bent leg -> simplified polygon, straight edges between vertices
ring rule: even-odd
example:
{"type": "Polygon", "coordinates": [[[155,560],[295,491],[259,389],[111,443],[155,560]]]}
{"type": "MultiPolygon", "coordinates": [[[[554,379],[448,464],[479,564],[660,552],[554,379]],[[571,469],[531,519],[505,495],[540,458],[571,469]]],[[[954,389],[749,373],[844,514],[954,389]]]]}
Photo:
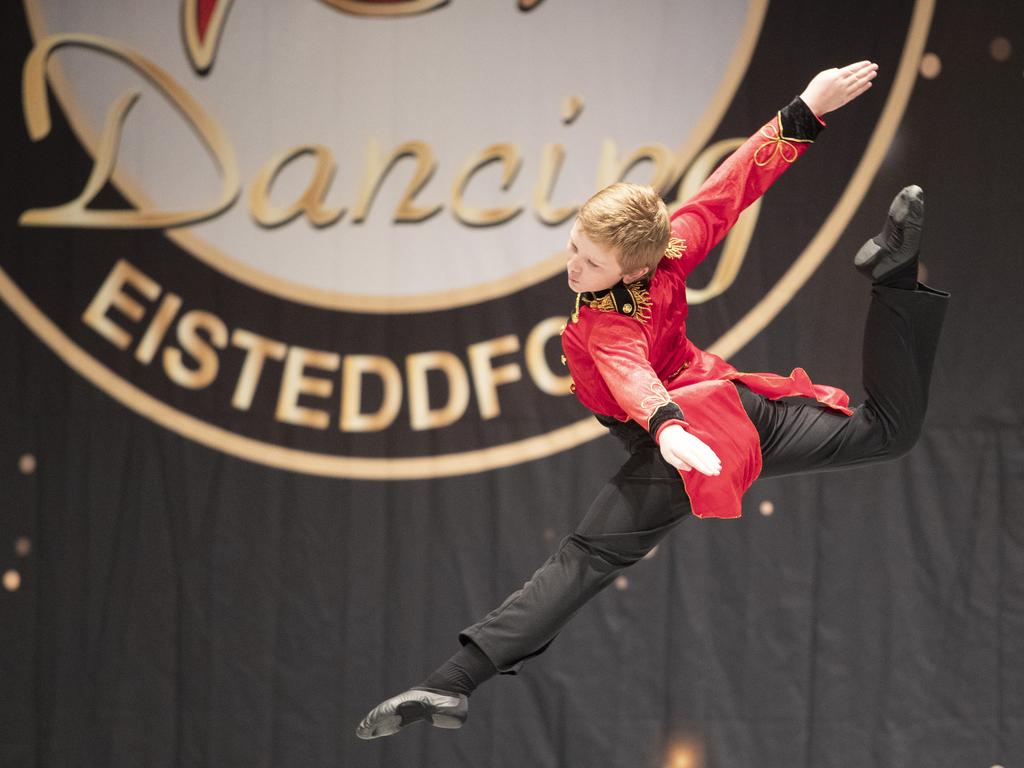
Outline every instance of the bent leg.
{"type": "Polygon", "coordinates": [[[544,651],[565,624],[579,608],[606,586],[625,568],[643,558],[691,509],[677,471],[663,460],[656,445],[648,438],[600,492],[575,532],[562,541],[558,549],[525,584],[482,620],[460,632],[460,641],[475,643],[501,672],[510,673],[517,671],[525,660],[544,651]]]}
{"type": "Polygon", "coordinates": [[[868,399],[849,418],[817,403],[771,401],[739,386],[741,401],[760,435],[763,461],[762,477],[842,468],[894,458],[907,453],[917,440],[926,412],[931,371],[949,295],[921,286],[913,291],[875,285],[866,324],[863,347],[863,380],[868,399]]]}

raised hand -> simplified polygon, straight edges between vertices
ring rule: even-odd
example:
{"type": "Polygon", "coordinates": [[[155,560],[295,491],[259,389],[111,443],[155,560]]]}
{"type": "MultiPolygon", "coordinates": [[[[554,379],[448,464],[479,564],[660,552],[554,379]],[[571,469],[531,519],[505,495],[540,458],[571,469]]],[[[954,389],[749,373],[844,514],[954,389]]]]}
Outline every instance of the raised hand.
{"type": "Polygon", "coordinates": [[[712,449],[705,443],[677,423],[664,428],[659,435],[659,445],[663,458],[671,465],[682,471],[696,470],[706,475],[715,476],[721,472],[721,461],[712,449]]]}
{"type": "Polygon", "coordinates": [[[820,117],[843,106],[868,90],[877,74],[878,64],[865,60],[842,67],[825,70],[817,74],[809,83],[800,97],[814,113],[820,117]]]}

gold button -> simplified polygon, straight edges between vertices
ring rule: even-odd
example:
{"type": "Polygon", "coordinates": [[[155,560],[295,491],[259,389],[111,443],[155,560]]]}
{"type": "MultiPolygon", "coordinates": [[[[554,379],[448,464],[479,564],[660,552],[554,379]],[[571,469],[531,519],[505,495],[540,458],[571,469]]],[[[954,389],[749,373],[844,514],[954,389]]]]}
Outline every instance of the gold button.
{"type": "Polygon", "coordinates": [[[574,382],[571,382],[570,385],[569,389],[570,393],[575,393],[576,391],[576,387],[574,382]]]}
{"type": "Polygon", "coordinates": [[[633,308],[631,304],[626,302],[623,306],[623,311],[628,314],[632,312],[633,308]]]}
{"type": "Polygon", "coordinates": [[[566,356],[563,354],[560,359],[563,366],[567,364],[566,356]]]}

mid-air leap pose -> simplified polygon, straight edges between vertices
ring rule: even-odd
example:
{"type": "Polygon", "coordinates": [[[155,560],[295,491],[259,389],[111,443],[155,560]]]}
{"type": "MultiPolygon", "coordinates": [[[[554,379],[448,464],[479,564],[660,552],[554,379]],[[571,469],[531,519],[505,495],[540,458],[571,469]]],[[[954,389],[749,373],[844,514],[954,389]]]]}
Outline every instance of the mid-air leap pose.
{"type": "Polygon", "coordinates": [[[914,446],[925,415],[931,370],[949,295],[917,283],[917,267],[925,204],[919,187],[906,187],[893,201],[882,230],[856,253],[854,265],[874,283],[863,342],[863,380],[867,401],[852,410],[843,390],[814,384],[800,367],[787,376],[740,372],[719,357],[696,347],[686,336],[686,276],[727,233],[742,210],[761,195],[805,151],[825,125],[820,118],[867,91],[877,72],[877,65],[864,61],[815,75],[804,91],[733,153],[686,204],[670,216],[662,199],[651,188],[619,183],[599,191],[581,209],[570,236],[567,274],[577,303],[561,339],[577,397],[626,446],[630,457],[600,491],[581,523],[530,579],[492,612],[460,633],[461,649],[420,684],[377,705],[359,724],[356,734],[365,740],[389,735],[414,722],[425,721],[442,728],[459,728],[467,718],[469,694],[495,673],[515,673],[526,659],[543,652],[574,613],[625,569],[640,560],[686,515],[727,518],[740,516],[742,495],[756,478],[845,467],[897,458],[914,446]]]}

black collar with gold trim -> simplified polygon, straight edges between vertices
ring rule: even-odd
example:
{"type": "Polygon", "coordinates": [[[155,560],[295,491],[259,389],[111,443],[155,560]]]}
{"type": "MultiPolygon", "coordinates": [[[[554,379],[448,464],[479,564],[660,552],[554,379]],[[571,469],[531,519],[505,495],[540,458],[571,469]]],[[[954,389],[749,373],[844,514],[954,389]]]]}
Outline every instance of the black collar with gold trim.
{"type": "Polygon", "coordinates": [[[613,311],[635,319],[642,323],[649,319],[651,304],[648,289],[648,280],[643,279],[627,284],[621,281],[610,288],[601,291],[581,293],[577,294],[575,310],[572,315],[573,322],[578,322],[579,309],[581,305],[585,305],[595,310],[609,312],[613,311]]]}

